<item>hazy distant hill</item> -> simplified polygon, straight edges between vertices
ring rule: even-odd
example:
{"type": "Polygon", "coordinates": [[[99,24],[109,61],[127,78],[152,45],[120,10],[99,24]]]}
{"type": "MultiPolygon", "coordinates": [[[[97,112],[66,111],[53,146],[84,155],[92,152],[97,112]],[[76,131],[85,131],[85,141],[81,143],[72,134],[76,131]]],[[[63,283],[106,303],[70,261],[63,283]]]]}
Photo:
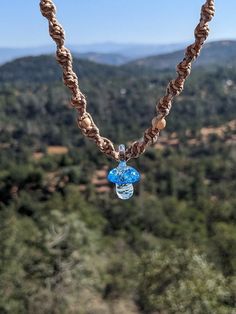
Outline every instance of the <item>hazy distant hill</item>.
{"type": "MultiPolygon", "coordinates": [[[[24,57],[44,55],[55,54],[55,48],[53,47],[40,47],[38,48],[34,48],[30,49],[24,48],[20,49],[8,48],[0,48],[0,64],[4,64],[4,63],[12,61],[12,60],[24,57]]],[[[129,61],[133,60],[133,58],[116,53],[89,52],[88,52],[79,53],[75,52],[80,50],[74,48],[73,52],[73,56],[99,63],[105,64],[116,65],[121,65],[126,63],[129,61]]]]}
{"type": "Polygon", "coordinates": [[[53,47],[45,46],[41,46],[43,47],[22,48],[9,48],[1,47],[0,50],[0,64],[5,64],[3,63],[8,62],[14,60],[14,59],[23,57],[28,56],[35,56],[43,54],[49,54],[53,53],[53,47]]]}
{"type": "MultiPolygon", "coordinates": [[[[108,54],[104,53],[93,53],[93,52],[78,54],[74,53],[74,65],[76,70],[80,73],[82,71],[96,73],[98,71],[103,73],[112,72],[112,75],[121,71],[127,71],[136,76],[138,70],[142,74],[147,71],[147,75],[152,70],[174,69],[178,62],[183,58],[184,52],[182,49],[175,52],[144,58],[131,62],[126,62],[130,59],[121,55],[112,53],[108,54]],[[115,69],[112,65],[123,65],[115,69]],[[93,63],[86,63],[87,60],[93,63]],[[78,62],[77,56],[81,60],[78,62]]],[[[43,56],[20,58],[14,61],[2,65],[1,70],[0,80],[10,76],[13,81],[18,79],[23,80],[27,77],[27,73],[35,78],[40,76],[40,79],[48,81],[47,80],[55,79],[55,73],[58,78],[60,75],[60,70],[53,57],[46,56],[43,56]],[[43,71],[39,71],[38,66],[42,61],[42,68],[49,63],[47,72],[43,71]]],[[[202,51],[200,56],[195,65],[199,66],[204,65],[223,64],[236,64],[236,41],[219,41],[206,44],[202,51]]]]}
{"type": "MultiPolygon", "coordinates": [[[[152,55],[156,55],[164,53],[172,52],[184,47],[185,44],[167,44],[163,45],[159,44],[130,44],[108,43],[101,43],[99,44],[73,45],[69,45],[69,47],[72,51],[75,56],[83,58],[94,61],[100,63],[118,65],[122,64],[135,59],[152,55]]],[[[25,48],[0,48],[0,64],[10,61],[17,58],[28,56],[37,56],[43,54],[55,54],[55,48],[53,44],[50,46],[33,47],[25,48]]]]}
{"type": "Polygon", "coordinates": [[[184,47],[187,43],[167,44],[148,44],[136,43],[138,44],[130,43],[118,43],[108,42],[106,43],[102,43],[83,45],[73,46],[69,46],[73,51],[82,53],[91,52],[95,52],[108,54],[112,53],[113,54],[120,54],[127,57],[134,59],[135,58],[139,58],[143,56],[153,55],[171,52],[175,51],[184,47]]]}
{"type": "MultiPolygon", "coordinates": [[[[73,54],[72,56],[102,64],[115,65],[117,66],[129,63],[130,68],[140,66],[155,69],[165,69],[170,67],[174,67],[181,60],[183,56],[185,44],[156,45],[134,44],[127,44],[106,43],[102,44],[96,44],[76,46],[74,45],[69,46],[73,54]]],[[[236,41],[218,41],[206,44],[202,52],[201,57],[196,64],[199,65],[219,63],[232,62],[236,61],[236,41]]],[[[29,56],[38,56],[44,54],[55,54],[55,47],[53,46],[48,46],[32,48],[21,48],[17,49],[11,48],[0,48],[0,64],[22,57],[29,56]]]]}
{"type": "MultiPolygon", "coordinates": [[[[201,65],[220,64],[231,63],[231,64],[236,62],[236,41],[219,41],[215,42],[207,43],[204,47],[199,58],[194,65],[203,66],[201,65]]],[[[184,53],[183,49],[178,51],[166,54],[144,58],[133,61],[129,63],[129,66],[134,67],[138,66],[143,67],[160,70],[161,69],[173,68],[182,60],[184,53]]]]}
{"type": "Polygon", "coordinates": [[[120,54],[114,53],[106,53],[90,52],[86,52],[88,53],[83,53],[79,54],[73,53],[74,56],[79,58],[102,64],[113,65],[119,66],[128,62],[133,59],[130,57],[128,57],[120,54]]]}

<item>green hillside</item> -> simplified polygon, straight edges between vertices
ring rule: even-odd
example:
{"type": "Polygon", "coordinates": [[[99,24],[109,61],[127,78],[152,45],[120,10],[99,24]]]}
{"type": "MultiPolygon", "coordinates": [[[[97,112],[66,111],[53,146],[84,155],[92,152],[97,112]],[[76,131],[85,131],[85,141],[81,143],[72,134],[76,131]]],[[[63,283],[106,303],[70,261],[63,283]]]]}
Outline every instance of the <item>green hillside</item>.
{"type": "MultiPolygon", "coordinates": [[[[42,56],[19,59],[0,67],[0,271],[0,313],[21,313],[135,314],[194,313],[234,314],[236,304],[236,214],[236,175],[235,171],[236,153],[236,67],[215,66],[195,69],[182,94],[175,102],[166,129],[157,145],[151,148],[139,160],[129,162],[142,173],[142,180],[136,187],[135,197],[126,203],[115,198],[113,188],[106,180],[107,170],[116,164],[99,153],[94,145],[82,137],[75,123],[75,113],[68,107],[69,95],[61,80],[60,70],[52,57],[42,56]]],[[[174,70],[161,71],[145,68],[116,67],[99,65],[88,61],[74,59],[75,68],[80,78],[81,87],[87,96],[90,110],[105,136],[109,136],[118,144],[140,137],[144,128],[148,126],[153,115],[156,99],[162,96],[168,81],[174,74],[174,70]]]]}
{"type": "MultiPolygon", "coordinates": [[[[30,135],[31,141],[36,141],[37,144],[53,144],[58,145],[68,143],[79,143],[81,136],[74,122],[75,120],[74,111],[68,109],[69,95],[62,83],[60,70],[53,57],[44,56],[19,59],[0,67],[0,78],[1,100],[0,115],[2,123],[2,132],[0,136],[2,140],[9,137],[17,139],[30,135]]],[[[120,68],[109,66],[99,65],[88,61],[75,59],[74,63],[76,72],[80,78],[81,88],[88,98],[89,109],[94,116],[96,121],[104,134],[109,134],[117,143],[140,137],[143,129],[148,126],[154,114],[155,103],[164,93],[168,80],[175,76],[174,71],[167,71],[157,74],[152,71],[143,73],[138,68],[136,72],[130,72],[128,68],[120,68]]],[[[236,99],[235,83],[236,79],[236,72],[234,67],[228,68],[216,67],[212,69],[195,69],[185,88],[184,94],[175,101],[172,112],[169,118],[168,131],[184,132],[188,129],[198,130],[204,126],[213,125],[217,126],[229,121],[236,115],[235,103],[236,99]]]]}

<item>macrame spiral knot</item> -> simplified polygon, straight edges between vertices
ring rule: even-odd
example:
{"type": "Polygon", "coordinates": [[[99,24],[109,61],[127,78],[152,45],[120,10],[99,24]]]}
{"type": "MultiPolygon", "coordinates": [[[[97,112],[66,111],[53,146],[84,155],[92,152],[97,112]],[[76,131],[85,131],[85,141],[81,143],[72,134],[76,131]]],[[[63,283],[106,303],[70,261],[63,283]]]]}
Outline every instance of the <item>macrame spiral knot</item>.
{"type": "Polygon", "coordinates": [[[64,44],[65,39],[65,35],[64,31],[62,27],[57,21],[56,19],[51,19],[53,20],[49,22],[49,31],[50,35],[52,38],[56,43],[58,47],[62,47],[64,44]]]}
{"type": "Polygon", "coordinates": [[[179,73],[179,76],[184,78],[185,79],[190,75],[191,71],[191,63],[187,63],[185,59],[184,61],[183,61],[177,65],[177,70],[176,68],[178,75],[179,73]]]}
{"type": "Polygon", "coordinates": [[[117,151],[116,152],[113,144],[109,139],[105,138],[101,138],[103,139],[103,144],[101,150],[103,152],[107,155],[109,156],[111,154],[117,158],[116,161],[119,157],[118,156],[119,153],[117,151]]]}
{"type": "Polygon", "coordinates": [[[69,67],[71,66],[72,68],[72,57],[70,52],[67,48],[63,46],[63,47],[58,48],[56,53],[56,57],[59,64],[65,68],[65,67],[69,67]]]}
{"type": "Polygon", "coordinates": [[[203,41],[205,41],[209,34],[209,32],[210,30],[208,25],[201,26],[200,24],[196,27],[195,32],[195,36],[203,41]]]}
{"type": "Polygon", "coordinates": [[[147,143],[147,144],[153,141],[153,137],[154,139],[155,137],[158,133],[159,131],[158,129],[154,129],[151,127],[149,128],[144,132],[144,136],[143,138],[145,143],[147,143]]]}
{"type": "Polygon", "coordinates": [[[88,137],[92,139],[94,138],[95,140],[99,134],[99,131],[97,127],[93,125],[92,125],[90,129],[86,129],[85,132],[87,136],[88,137]]]}
{"type": "Polygon", "coordinates": [[[53,4],[51,0],[42,0],[40,3],[40,8],[42,15],[48,19],[51,19],[56,13],[56,8],[54,4],[53,4]]]}
{"type": "Polygon", "coordinates": [[[77,82],[77,77],[75,73],[73,72],[66,72],[68,73],[63,73],[63,80],[66,86],[69,88],[73,89],[75,85],[77,82]]]}
{"type": "Polygon", "coordinates": [[[200,46],[195,43],[191,45],[190,45],[186,48],[186,52],[185,53],[187,57],[186,60],[188,57],[188,62],[193,62],[198,56],[200,52],[200,46]]]}
{"type": "Polygon", "coordinates": [[[209,0],[211,1],[207,1],[207,3],[202,6],[201,17],[201,19],[205,22],[210,22],[214,16],[215,12],[214,0],[209,0]]]}
{"type": "Polygon", "coordinates": [[[100,134],[96,134],[96,137],[95,135],[94,139],[100,150],[102,150],[103,142],[104,142],[102,137],[100,136],[98,135],[100,134]]]}
{"type": "Polygon", "coordinates": [[[167,87],[167,93],[169,93],[173,95],[174,96],[175,96],[179,95],[182,91],[184,87],[184,79],[182,78],[177,78],[177,79],[170,81],[170,82],[167,87]]]}
{"type": "Polygon", "coordinates": [[[71,98],[71,103],[72,107],[76,108],[80,114],[81,117],[86,111],[86,108],[87,104],[85,96],[81,93],[79,93],[77,94],[71,98]]]}
{"type": "Polygon", "coordinates": [[[169,99],[168,95],[165,95],[165,96],[161,98],[157,106],[157,111],[162,117],[166,117],[169,113],[172,105],[172,101],[169,99]]]}
{"type": "Polygon", "coordinates": [[[126,158],[127,162],[130,158],[138,158],[140,155],[141,154],[145,152],[146,148],[146,146],[145,146],[143,141],[135,141],[130,148],[126,150],[126,158]]]}

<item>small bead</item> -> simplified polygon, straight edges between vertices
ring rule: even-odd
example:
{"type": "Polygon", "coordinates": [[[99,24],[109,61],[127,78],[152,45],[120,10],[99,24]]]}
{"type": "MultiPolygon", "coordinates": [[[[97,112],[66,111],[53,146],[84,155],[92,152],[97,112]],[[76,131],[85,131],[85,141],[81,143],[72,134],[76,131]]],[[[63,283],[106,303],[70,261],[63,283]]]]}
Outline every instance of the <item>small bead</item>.
{"type": "Polygon", "coordinates": [[[86,129],[90,127],[91,127],[91,120],[87,117],[85,117],[81,122],[80,120],[80,124],[82,128],[86,129]]]}
{"type": "Polygon", "coordinates": [[[152,124],[153,128],[156,129],[162,130],[163,129],[166,127],[166,121],[163,117],[161,120],[159,120],[155,117],[154,119],[153,117],[152,124]]]}

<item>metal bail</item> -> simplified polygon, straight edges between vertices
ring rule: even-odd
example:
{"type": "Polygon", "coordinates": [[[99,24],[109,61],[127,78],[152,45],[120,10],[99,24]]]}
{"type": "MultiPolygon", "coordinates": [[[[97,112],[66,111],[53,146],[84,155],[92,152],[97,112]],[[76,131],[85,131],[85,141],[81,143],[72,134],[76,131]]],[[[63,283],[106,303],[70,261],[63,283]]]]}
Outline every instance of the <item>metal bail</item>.
{"type": "Polygon", "coordinates": [[[120,144],[118,148],[119,154],[119,160],[121,161],[125,161],[125,156],[126,158],[125,154],[126,152],[125,145],[124,144],[120,144]]]}

